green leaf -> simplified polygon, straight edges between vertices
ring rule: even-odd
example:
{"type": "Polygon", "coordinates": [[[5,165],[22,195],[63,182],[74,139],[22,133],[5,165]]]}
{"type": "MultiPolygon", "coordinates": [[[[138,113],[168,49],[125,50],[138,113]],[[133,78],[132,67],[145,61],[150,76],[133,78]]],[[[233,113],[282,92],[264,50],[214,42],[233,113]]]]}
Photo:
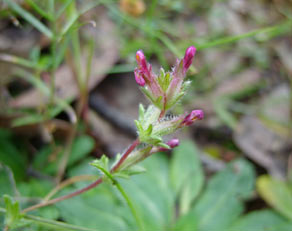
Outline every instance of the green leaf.
{"type": "MultiPolygon", "coordinates": [[[[59,210],[63,220],[71,224],[77,225],[93,229],[97,231],[115,231],[117,230],[122,231],[126,231],[130,230],[127,224],[124,219],[120,216],[121,205],[117,199],[112,188],[107,184],[103,184],[99,186],[99,187],[77,197],[71,198],[70,200],[61,202],[56,204],[56,206],[59,210]]],[[[128,217],[132,217],[131,216],[130,212],[126,209],[128,217]]]]}
{"type": "MultiPolygon", "coordinates": [[[[34,160],[33,166],[37,169],[42,170],[42,172],[49,173],[47,174],[52,174],[56,173],[58,166],[58,164],[62,156],[63,151],[62,149],[57,147],[58,148],[53,149],[52,146],[48,145],[49,146],[44,146],[37,154],[34,160]],[[52,157],[55,158],[52,162],[52,157]]],[[[71,167],[80,161],[86,158],[93,149],[94,147],[94,143],[95,143],[92,137],[85,135],[81,135],[75,139],[72,145],[71,152],[68,162],[68,166],[71,167]]],[[[90,168],[89,165],[88,168],[90,168]]]]}
{"type": "Polygon", "coordinates": [[[15,184],[14,180],[13,173],[10,168],[0,163],[0,185],[6,187],[0,187],[0,195],[8,194],[9,195],[14,195],[15,191],[15,184]]]}
{"type": "Polygon", "coordinates": [[[145,110],[143,104],[139,104],[139,121],[143,121],[144,119],[145,110]]]}
{"type": "Polygon", "coordinates": [[[289,187],[287,183],[276,179],[271,178],[270,176],[265,175],[260,177],[257,180],[257,189],[259,193],[267,202],[268,203],[280,213],[287,218],[291,220],[292,220],[292,191],[289,187]]]}
{"type": "MultiPolygon", "coordinates": [[[[138,165],[134,165],[125,170],[123,170],[120,172],[127,174],[128,176],[133,175],[141,174],[146,172],[146,169],[143,167],[138,165]]],[[[116,174],[113,175],[116,176],[116,174]]]]}
{"type": "Polygon", "coordinates": [[[99,1],[91,2],[90,2],[87,4],[83,4],[82,9],[81,8],[79,12],[77,12],[74,1],[70,1],[65,7],[68,14],[68,18],[66,22],[60,32],[60,34],[58,38],[59,42],[63,37],[72,30],[77,23],[80,16],[86,13],[86,12],[99,5],[100,3],[99,1]]]}
{"type": "Polygon", "coordinates": [[[14,138],[11,133],[5,130],[0,129],[0,163],[2,163],[10,167],[13,172],[14,175],[16,180],[18,180],[24,178],[25,174],[26,162],[24,153],[21,148],[21,146],[18,141],[14,140],[14,138]]]}
{"type": "Polygon", "coordinates": [[[158,231],[161,230],[169,230],[167,227],[171,224],[173,217],[174,207],[174,199],[173,195],[169,186],[168,171],[168,162],[166,157],[163,153],[161,154],[156,154],[142,163],[147,170],[146,174],[137,175],[132,177],[130,181],[120,180],[120,182],[136,208],[137,213],[141,217],[144,224],[145,231],[152,230],[158,231]]]}
{"type": "Polygon", "coordinates": [[[262,28],[250,31],[249,32],[233,36],[229,36],[214,40],[215,41],[205,41],[203,44],[199,44],[196,46],[198,51],[199,50],[209,48],[215,46],[221,46],[221,45],[233,43],[239,40],[251,37],[258,36],[266,36],[271,38],[276,35],[289,32],[291,28],[292,21],[288,19],[289,20],[285,20],[285,21],[273,26],[262,28]]]}
{"type": "Polygon", "coordinates": [[[0,55],[0,60],[3,61],[19,65],[25,67],[37,70],[42,70],[42,67],[38,65],[35,61],[27,59],[26,59],[16,56],[13,55],[2,53],[0,55]]]}
{"type": "Polygon", "coordinates": [[[202,196],[194,206],[189,213],[179,219],[176,227],[179,227],[181,231],[185,230],[187,231],[190,226],[198,227],[197,231],[208,231],[212,230],[221,231],[225,231],[239,216],[243,211],[243,205],[240,199],[245,198],[251,195],[254,183],[254,171],[250,163],[244,160],[240,159],[230,164],[223,170],[215,175],[208,183],[206,190],[202,196]]]}
{"type": "Polygon", "coordinates": [[[92,137],[85,135],[84,135],[77,137],[74,141],[73,146],[72,144],[72,149],[69,161],[68,160],[68,165],[71,166],[84,158],[93,150],[95,143],[94,139],[92,137]]]}
{"type": "Polygon", "coordinates": [[[148,134],[148,136],[151,135],[153,128],[152,124],[150,124],[145,132],[147,136],[148,134]]]}
{"type": "Polygon", "coordinates": [[[227,231],[288,231],[292,230],[292,223],[290,223],[282,217],[280,216],[276,213],[270,210],[260,210],[262,211],[258,211],[252,212],[242,217],[235,222],[227,231]]]}
{"type": "Polygon", "coordinates": [[[150,94],[150,90],[149,92],[146,88],[142,87],[140,88],[143,93],[144,93],[147,98],[148,96],[148,98],[153,104],[155,101],[155,100],[151,93],[150,94]]]}
{"type": "Polygon", "coordinates": [[[38,3],[37,5],[33,0],[25,0],[26,3],[29,4],[30,8],[31,7],[39,14],[43,17],[50,21],[52,21],[54,18],[54,16],[49,13],[46,12],[46,11],[39,7],[38,3]]]}
{"type": "Polygon", "coordinates": [[[103,155],[102,156],[100,159],[97,159],[95,160],[90,164],[100,170],[102,175],[106,174],[105,173],[105,172],[109,172],[109,160],[107,156],[103,155]]]}
{"type": "Polygon", "coordinates": [[[22,216],[20,213],[20,211],[19,202],[17,201],[14,202],[12,198],[10,196],[6,195],[4,195],[3,198],[5,203],[6,209],[5,221],[5,225],[10,228],[12,228],[17,225],[22,217],[22,216]]]}
{"type": "Polygon", "coordinates": [[[44,180],[33,179],[33,178],[26,182],[20,182],[18,185],[19,193],[20,191],[21,195],[25,195],[27,197],[40,198],[46,196],[47,194],[54,186],[53,182],[52,182],[48,180],[44,180]]]}
{"type": "Polygon", "coordinates": [[[143,128],[141,124],[138,120],[134,120],[136,126],[139,133],[143,132],[143,128]]]}
{"type": "Polygon", "coordinates": [[[199,158],[199,152],[198,150],[191,141],[184,141],[178,147],[174,149],[172,158],[170,164],[170,174],[171,184],[176,194],[179,198],[180,208],[181,213],[186,213],[189,209],[193,200],[197,197],[202,188],[204,180],[204,177],[202,169],[199,158]]]}

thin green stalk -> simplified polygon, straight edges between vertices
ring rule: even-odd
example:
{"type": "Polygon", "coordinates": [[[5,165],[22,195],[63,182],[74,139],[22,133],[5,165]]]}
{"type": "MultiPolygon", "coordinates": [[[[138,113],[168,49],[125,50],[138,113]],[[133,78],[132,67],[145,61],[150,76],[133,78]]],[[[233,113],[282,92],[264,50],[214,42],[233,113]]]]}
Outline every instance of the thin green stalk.
{"type": "MultiPolygon", "coordinates": [[[[81,94],[82,94],[82,89],[84,88],[83,84],[84,85],[82,76],[81,61],[81,54],[80,43],[79,34],[78,30],[73,30],[71,31],[71,35],[73,50],[73,57],[75,69],[76,77],[79,89],[81,94]]],[[[70,22],[70,18],[75,18],[75,16],[78,20],[78,14],[76,8],[75,2],[72,2],[72,3],[68,9],[68,17],[70,22]]],[[[74,23],[75,23],[79,22],[77,20],[75,21],[74,19],[74,23]]]]}
{"type": "MultiPolygon", "coordinates": [[[[52,42],[51,49],[51,57],[52,61],[51,74],[51,78],[50,87],[51,85],[50,92],[50,104],[54,104],[53,103],[55,100],[55,89],[56,85],[55,82],[56,72],[56,56],[57,58],[56,51],[57,46],[56,41],[56,39],[54,38],[52,42]]],[[[55,24],[54,21],[53,24],[55,24]]]]}
{"type": "Polygon", "coordinates": [[[37,29],[51,39],[53,38],[53,34],[51,30],[41,22],[34,16],[24,9],[18,5],[18,4],[11,0],[4,0],[5,3],[8,4],[9,7],[19,15],[22,17],[37,29]]]}
{"type": "MultiPolygon", "coordinates": [[[[54,101],[55,95],[55,84],[55,75],[57,67],[57,42],[56,38],[57,36],[56,25],[56,21],[54,18],[51,23],[51,27],[53,32],[53,35],[51,47],[51,57],[52,61],[51,70],[51,83],[50,100],[50,104],[52,105],[55,100],[54,101]]],[[[49,10],[50,12],[54,12],[55,7],[55,3],[54,0],[52,0],[50,1],[49,10]]]]}
{"type": "Polygon", "coordinates": [[[8,54],[2,53],[0,53],[0,60],[6,62],[11,63],[22,66],[28,68],[29,68],[40,71],[43,69],[37,65],[36,63],[26,59],[16,56],[8,54]]]}
{"type": "Polygon", "coordinates": [[[86,5],[78,12],[77,13],[76,9],[72,11],[72,5],[76,4],[75,3],[74,1],[70,1],[69,3],[64,10],[70,12],[70,17],[66,23],[61,30],[58,40],[59,41],[71,30],[79,18],[79,17],[88,11],[97,6],[100,4],[98,1],[93,2],[86,5]]]}
{"type": "Polygon", "coordinates": [[[148,23],[154,22],[153,21],[154,12],[155,12],[158,1],[159,0],[152,0],[149,8],[147,14],[148,23]]]}
{"type": "Polygon", "coordinates": [[[88,94],[88,84],[91,73],[92,67],[91,69],[92,65],[92,62],[94,54],[95,44],[93,39],[92,38],[89,42],[88,53],[87,64],[86,68],[85,83],[85,88],[86,88],[85,90],[88,94]]]}
{"type": "MultiPolygon", "coordinates": [[[[84,95],[84,86],[85,84],[83,80],[81,65],[81,50],[78,30],[75,30],[71,32],[72,45],[73,47],[74,71],[76,74],[76,78],[78,86],[80,93],[80,102],[78,106],[77,113],[77,123],[75,123],[71,132],[68,137],[63,156],[61,161],[59,165],[57,176],[57,183],[60,183],[61,181],[67,166],[68,160],[69,160],[72,149],[72,145],[75,137],[77,133],[78,122],[81,114],[84,95]]],[[[68,8],[66,13],[70,22],[70,18],[75,17],[75,15],[78,15],[75,2],[72,2],[68,8]]],[[[78,21],[73,21],[76,22],[78,21]]]]}
{"type": "Polygon", "coordinates": [[[27,219],[31,220],[44,225],[51,226],[59,227],[59,228],[67,230],[87,231],[96,231],[96,229],[92,229],[78,226],[65,223],[65,222],[56,221],[47,219],[41,217],[29,215],[24,215],[24,218],[27,219]]]}
{"type": "Polygon", "coordinates": [[[215,41],[210,41],[205,43],[201,45],[200,44],[196,46],[198,50],[204,49],[216,46],[224,45],[225,44],[229,44],[246,38],[253,37],[260,34],[266,34],[272,36],[291,30],[292,22],[292,20],[286,20],[286,21],[277,25],[253,30],[243,34],[233,36],[229,36],[214,40],[215,41]]]}
{"type": "Polygon", "coordinates": [[[56,19],[60,17],[66,10],[70,5],[73,0],[67,0],[60,8],[57,12],[55,16],[56,18],[56,19]]]}
{"type": "Polygon", "coordinates": [[[115,181],[115,185],[126,201],[132,213],[132,214],[136,221],[139,228],[139,230],[144,230],[144,228],[143,223],[141,219],[138,215],[137,211],[136,211],[134,206],[132,202],[122,187],[118,182],[119,181],[115,181]]]}
{"type": "Polygon", "coordinates": [[[39,7],[38,4],[37,4],[32,0],[25,0],[26,3],[29,4],[30,8],[31,7],[39,14],[43,17],[49,20],[50,21],[51,21],[55,18],[51,15],[51,11],[50,13],[48,13],[39,7]]]}
{"type": "Polygon", "coordinates": [[[58,168],[58,171],[56,179],[57,183],[59,184],[61,181],[65,172],[70,155],[72,151],[72,146],[74,141],[75,135],[76,137],[77,131],[78,123],[74,123],[76,124],[73,124],[73,128],[69,135],[69,136],[67,139],[66,144],[63,155],[58,168]]]}
{"type": "MultiPolygon", "coordinates": [[[[292,21],[291,19],[285,21],[282,23],[272,26],[258,29],[242,34],[234,36],[229,36],[218,39],[201,44],[196,44],[196,41],[193,41],[196,45],[197,49],[199,50],[230,43],[243,39],[250,37],[253,37],[260,34],[266,34],[269,36],[268,38],[272,37],[281,33],[285,33],[291,30],[292,21]]],[[[160,32],[150,29],[146,26],[145,26],[140,22],[131,18],[131,17],[120,12],[108,1],[102,0],[101,2],[115,15],[119,17],[127,23],[146,33],[148,35],[156,37],[170,50],[177,56],[181,56],[181,53],[170,39],[164,34],[160,32]]]]}
{"type": "Polygon", "coordinates": [[[143,230],[144,230],[143,223],[138,214],[132,202],[121,185],[119,183],[108,171],[100,167],[98,168],[112,181],[113,185],[115,185],[125,200],[130,209],[132,214],[134,218],[135,219],[140,231],[143,230]]]}
{"type": "MultiPolygon", "coordinates": [[[[29,220],[33,221],[42,225],[45,225],[50,227],[54,226],[59,229],[69,230],[86,231],[97,231],[94,229],[92,229],[78,226],[65,223],[65,222],[56,221],[48,219],[43,218],[41,217],[24,214],[23,213],[23,218],[29,220]]],[[[6,213],[6,211],[4,208],[0,208],[0,212],[2,213],[6,213]]]]}

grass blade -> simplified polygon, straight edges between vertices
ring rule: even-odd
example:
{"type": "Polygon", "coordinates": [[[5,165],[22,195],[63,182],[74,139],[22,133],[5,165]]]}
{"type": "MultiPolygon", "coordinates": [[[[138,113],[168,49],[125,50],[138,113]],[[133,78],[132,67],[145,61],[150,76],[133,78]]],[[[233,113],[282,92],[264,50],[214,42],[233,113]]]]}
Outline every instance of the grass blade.
{"type": "Polygon", "coordinates": [[[32,0],[25,0],[26,3],[31,7],[39,14],[43,17],[50,21],[54,21],[52,20],[54,19],[52,15],[46,12],[42,9],[32,0]]]}
{"type": "Polygon", "coordinates": [[[35,17],[27,11],[18,5],[18,4],[11,0],[4,0],[4,2],[6,2],[10,8],[23,18],[30,23],[38,30],[44,34],[49,38],[51,39],[53,38],[53,34],[51,30],[47,27],[35,17]]]}

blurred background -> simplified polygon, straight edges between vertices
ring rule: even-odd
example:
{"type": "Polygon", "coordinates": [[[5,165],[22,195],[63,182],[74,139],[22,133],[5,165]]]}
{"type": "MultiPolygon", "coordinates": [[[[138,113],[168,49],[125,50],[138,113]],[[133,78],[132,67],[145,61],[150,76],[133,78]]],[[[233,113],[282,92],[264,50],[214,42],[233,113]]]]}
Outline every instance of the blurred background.
{"type": "MultiPolygon", "coordinates": [[[[178,58],[182,58],[187,47],[193,45],[198,49],[187,78],[192,81],[188,94],[171,113],[178,114],[195,109],[204,109],[205,119],[173,135],[182,141],[181,147],[145,162],[150,169],[144,176],[136,176],[122,183],[135,203],[147,230],[178,230],[219,231],[264,230],[287,231],[292,230],[292,71],[292,0],[211,0],[207,1],[175,0],[86,0],[82,1],[62,0],[1,0],[0,8],[0,195],[8,194],[20,202],[22,208],[38,203],[46,196],[61,195],[88,184],[97,173],[88,163],[104,154],[112,158],[129,146],[136,136],[135,120],[138,116],[138,103],[148,104],[135,81],[133,71],[136,65],[135,52],[141,48],[157,73],[160,67],[170,70],[178,58]]],[[[35,211],[34,215],[57,221],[62,221],[96,230],[138,230],[132,217],[122,199],[108,184],[80,198],[35,211]],[[100,219],[95,218],[104,209],[100,219]]],[[[18,230],[56,230],[26,221],[18,230]]],[[[2,198],[0,205],[4,207],[2,198]]]]}

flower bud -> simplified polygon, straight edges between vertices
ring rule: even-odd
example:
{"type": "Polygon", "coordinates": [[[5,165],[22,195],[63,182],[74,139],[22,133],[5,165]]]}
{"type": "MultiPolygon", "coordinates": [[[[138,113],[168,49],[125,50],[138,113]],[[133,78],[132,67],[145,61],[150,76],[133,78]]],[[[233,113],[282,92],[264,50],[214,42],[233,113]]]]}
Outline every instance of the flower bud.
{"type": "Polygon", "coordinates": [[[145,81],[141,73],[140,74],[138,69],[135,69],[134,71],[135,79],[138,85],[143,86],[141,87],[145,86],[145,81]]]}
{"type": "Polygon", "coordinates": [[[193,58],[196,52],[196,48],[193,46],[191,46],[186,50],[185,55],[183,61],[183,68],[186,73],[187,70],[190,66],[192,64],[193,58]]]}
{"type": "Polygon", "coordinates": [[[138,64],[138,65],[142,70],[144,72],[148,72],[147,63],[145,56],[142,50],[138,50],[136,53],[136,60],[138,64]]]}
{"type": "Polygon", "coordinates": [[[172,148],[177,147],[178,146],[180,142],[179,139],[175,138],[172,139],[167,142],[167,146],[168,145],[172,148]]]}
{"type": "Polygon", "coordinates": [[[192,112],[185,117],[182,123],[182,125],[187,126],[191,125],[195,120],[202,120],[204,117],[204,112],[201,110],[193,110],[192,112]]]}
{"type": "MultiPolygon", "coordinates": [[[[176,147],[178,146],[180,142],[179,139],[175,138],[174,138],[170,140],[166,143],[171,149],[176,147]]],[[[171,150],[166,148],[161,147],[160,149],[159,147],[159,151],[164,151],[171,150]]]]}

